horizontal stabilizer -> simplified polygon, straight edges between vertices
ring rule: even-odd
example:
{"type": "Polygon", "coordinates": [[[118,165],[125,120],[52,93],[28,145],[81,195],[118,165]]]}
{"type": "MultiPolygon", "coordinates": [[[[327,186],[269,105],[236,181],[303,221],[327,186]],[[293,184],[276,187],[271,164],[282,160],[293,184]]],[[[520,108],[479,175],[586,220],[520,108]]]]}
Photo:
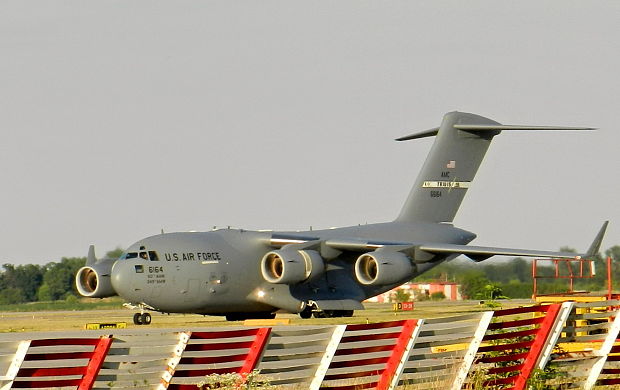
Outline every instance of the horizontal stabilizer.
{"type": "Polygon", "coordinates": [[[455,124],[454,128],[461,130],[472,131],[502,131],[521,130],[525,131],[532,130],[530,131],[549,130],[596,130],[596,128],[584,127],[576,127],[554,126],[539,126],[517,125],[491,125],[459,124],[455,124]]]}
{"type": "Polygon", "coordinates": [[[434,136],[438,135],[439,127],[437,127],[428,130],[416,133],[406,136],[401,137],[396,139],[396,141],[403,141],[422,138],[434,136]]]}
{"type": "MultiPolygon", "coordinates": [[[[466,131],[478,131],[482,132],[487,131],[563,131],[571,131],[594,130],[597,128],[587,127],[548,126],[515,125],[487,124],[454,124],[453,128],[466,131]]],[[[438,134],[440,127],[430,129],[405,136],[396,139],[396,141],[403,141],[435,136],[438,134]]]]}

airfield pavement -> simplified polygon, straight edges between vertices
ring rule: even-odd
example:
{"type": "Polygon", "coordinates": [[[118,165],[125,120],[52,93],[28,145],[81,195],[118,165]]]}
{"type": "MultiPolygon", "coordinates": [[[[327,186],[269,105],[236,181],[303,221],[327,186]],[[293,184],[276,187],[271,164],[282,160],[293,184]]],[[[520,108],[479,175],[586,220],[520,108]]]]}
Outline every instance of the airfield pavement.
{"type": "MultiPolygon", "coordinates": [[[[152,325],[143,326],[133,325],[132,318],[134,311],[120,307],[116,309],[106,309],[75,311],[4,312],[0,312],[0,340],[9,333],[84,330],[87,323],[110,323],[125,322],[128,328],[134,328],[146,330],[156,328],[169,328],[184,330],[195,328],[205,328],[224,326],[241,326],[244,322],[227,322],[223,317],[215,316],[206,316],[191,314],[164,314],[152,312],[152,325]]],[[[366,310],[356,311],[353,317],[347,318],[301,319],[298,315],[286,313],[278,313],[276,319],[290,319],[290,325],[313,325],[350,324],[387,321],[410,318],[430,318],[447,317],[464,313],[493,310],[492,308],[477,301],[424,301],[415,303],[414,311],[394,311],[391,303],[365,303],[366,310]]],[[[502,305],[496,309],[532,305],[532,300],[508,300],[496,301],[502,305]]]]}

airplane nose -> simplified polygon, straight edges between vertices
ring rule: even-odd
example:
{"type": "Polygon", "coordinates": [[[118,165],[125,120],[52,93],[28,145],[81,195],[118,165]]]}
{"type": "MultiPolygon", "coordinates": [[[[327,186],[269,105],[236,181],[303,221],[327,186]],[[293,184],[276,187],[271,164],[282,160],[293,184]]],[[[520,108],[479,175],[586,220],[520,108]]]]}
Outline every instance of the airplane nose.
{"type": "Polygon", "coordinates": [[[114,289],[119,295],[127,299],[131,297],[131,289],[133,277],[134,273],[138,271],[136,269],[137,266],[132,261],[124,260],[120,260],[115,263],[112,269],[111,276],[111,282],[114,289]]]}

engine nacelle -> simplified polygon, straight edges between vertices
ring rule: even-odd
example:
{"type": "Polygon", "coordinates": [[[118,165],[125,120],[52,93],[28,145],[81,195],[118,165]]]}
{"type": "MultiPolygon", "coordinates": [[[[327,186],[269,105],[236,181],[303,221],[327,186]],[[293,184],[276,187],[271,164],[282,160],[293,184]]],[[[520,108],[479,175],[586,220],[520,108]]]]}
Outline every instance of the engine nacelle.
{"type": "Polygon", "coordinates": [[[78,270],[75,280],[78,292],[83,296],[91,298],[103,298],[118,295],[112,286],[110,277],[112,268],[115,262],[115,260],[110,259],[101,261],[92,265],[88,265],[78,270]]]}
{"type": "Polygon", "coordinates": [[[378,251],[367,253],[359,256],[355,263],[355,275],[358,282],[364,285],[385,285],[395,283],[401,280],[407,275],[411,275],[414,267],[409,257],[400,252],[378,251]]]}
{"type": "Polygon", "coordinates": [[[324,260],[317,251],[311,250],[300,250],[277,250],[268,252],[261,260],[261,272],[263,277],[267,282],[277,284],[294,284],[313,279],[324,273],[324,260]]]}

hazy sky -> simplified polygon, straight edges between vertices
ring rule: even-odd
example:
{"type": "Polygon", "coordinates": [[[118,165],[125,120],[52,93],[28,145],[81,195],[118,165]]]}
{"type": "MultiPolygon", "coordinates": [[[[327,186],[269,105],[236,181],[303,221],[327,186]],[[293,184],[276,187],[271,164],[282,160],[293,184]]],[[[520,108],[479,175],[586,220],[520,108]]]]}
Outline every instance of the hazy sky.
{"type": "Polygon", "coordinates": [[[433,139],[397,143],[395,137],[438,126],[444,113],[455,110],[473,112],[507,124],[594,126],[599,132],[542,134],[504,133],[496,137],[454,223],[478,234],[477,245],[556,250],[565,244],[585,250],[604,219],[612,220],[603,248],[620,243],[620,130],[620,1],[353,1],[323,2],[267,1],[14,1],[0,0],[0,244],[0,263],[43,263],[67,256],[85,256],[89,244],[96,244],[98,255],[161,231],[207,230],[228,225],[252,229],[298,229],[331,227],[392,220],[398,213],[429,150],[433,139]]]}

